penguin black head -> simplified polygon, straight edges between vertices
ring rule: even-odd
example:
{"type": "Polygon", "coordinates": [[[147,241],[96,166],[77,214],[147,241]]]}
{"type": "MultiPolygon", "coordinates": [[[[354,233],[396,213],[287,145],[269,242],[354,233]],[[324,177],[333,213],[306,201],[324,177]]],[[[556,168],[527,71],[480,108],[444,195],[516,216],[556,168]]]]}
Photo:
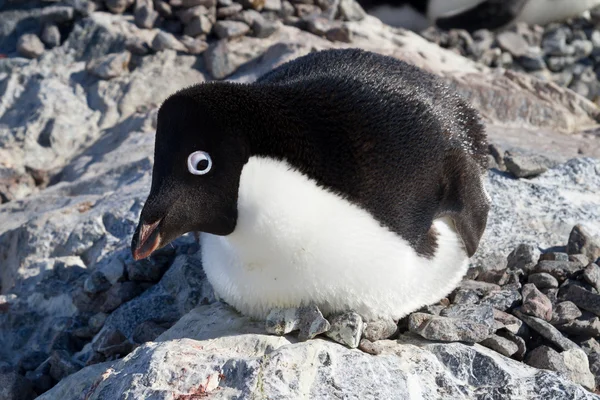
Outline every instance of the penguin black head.
{"type": "Polygon", "coordinates": [[[219,104],[212,96],[201,96],[202,85],[180,91],[168,98],[159,109],[157,122],[151,190],[141,213],[139,223],[132,239],[131,248],[134,258],[138,260],[149,256],[153,251],[166,245],[183,234],[193,231],[200,231],[218,235],[229,235],[235,228],[237,217],[237,194],[242,167],[248,159],[247,147],[241,134],[230,124],[214,118],[222,113],[211,112],[207,97],[219,104]]]}

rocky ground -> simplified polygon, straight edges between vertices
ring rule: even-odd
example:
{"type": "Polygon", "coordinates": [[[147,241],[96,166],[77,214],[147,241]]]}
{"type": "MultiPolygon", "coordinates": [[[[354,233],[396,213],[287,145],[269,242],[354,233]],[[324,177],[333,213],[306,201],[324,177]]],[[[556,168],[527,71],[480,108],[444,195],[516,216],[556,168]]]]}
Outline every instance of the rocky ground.
{"type": "Polygon", "coordinates": [[[514,69],[494,68],[436,45],[417,34],[384,26],[351,1],[312,2],[181,0],[131,3],[118,1],[94,2],[70,0],[62,3],[0,1],[0,114],[0,392],[1,399],[61,399],[174,398],[429,398],[595,398],[600,378],[600,265],[600,168],[599,109],[593,101],[563,86],[514,69]],[[412,62],[436,74],[471,101],[484,118],[490,138],[490,168],[486,185],[493,201],[488,230],[463,283],[444,300],[416,312],[394,325],[364,325],[353,316],[356,329],[341,336],[334,329],[302,343],[295,333],[282,336],[266,333],[265,322],[250,321],[216,300],[204,276],[194,237],[184,237],[146,261],[134,262],[129,251],[130,238],[149,188],[157,107],[166,96],[184,86],[216,78],[246,82],[288,60],[315,50],[348,46],[365,48],[412,62]]]}

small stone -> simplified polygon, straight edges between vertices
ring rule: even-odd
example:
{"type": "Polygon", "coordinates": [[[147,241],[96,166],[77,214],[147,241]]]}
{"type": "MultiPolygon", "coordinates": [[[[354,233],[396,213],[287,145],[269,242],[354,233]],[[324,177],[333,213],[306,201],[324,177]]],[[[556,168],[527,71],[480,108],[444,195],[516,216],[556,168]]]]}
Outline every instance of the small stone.
{"type": "Polygon", "coordinates": [[[32,382],[21,375],[13,371],[7,371],[5,372],[0,372],[0,398],[8,400],[30,400],[36,398],[36,393],[34,392],[32,382]]]}
{"type": "Polygon", "coordinates": [[[203,53],[208,47],[208,43],[200,38],[193,38],[186,36],[181,38],[181,42],[185,45],[187,49],[189,54],[197,55],[203,53]]]}
{"type": "Polygon", "coordinates": [[[498,34],[496,38],[498,43],[499,47],[516,57],[522,56],[526,54],[529,48],[528,44],[522,36],[514,32],[509,31],[505,31],[498,34]]]}
{"type": "Polygon", "coordinates": [[[595,262],[600,256],[600,242],[597,238],[593,238],[581,225],[575,225],[570,233],[567,246],[567,254],[582,254],[587,256],[590,262],[595,262]]]}
{"type": "Polygon", "coordinates": [[[529,48],[524,55],[517,58],[517,62],[524,68],[529,71],[536,71],[545,70],[547,67],[545,60],[541,51],[539,48],[529,48]]]}
{"type": "Polygon", "coordinates": [[[582,315],[576,319],[566,323],[559,325],[557,323],[556,328],[560,331],[570,335],[583,337],[587,336],[598,337],[600,336],[600,319],[594,315],[586,312],[582,315]]]}
{"type": "Polygon", "coordinates": [[[348,27],[344,25],[341,26],[333,27],[326,32],[325,35],[326,39],[333,42],[351,43],[353,38],[352,33],[348,27]]]}
{"type": "Polygon", "coordinates": [[[123,13],[134,1],[132,0],[105,0],[105,4],[106,6],[112,13],[119,14],[123,13]]]}
{"type": "Polygon", "coordinates": [[[275,22],[269,21],[265,18],[261,18],[254,21],[251,26],[252,27],[253,35],[258,38],[266,38],[270,36],[274,33],[279,29],[279,24],[275,22]]]}
{"type": "Polygon", "coordinates": [[[91,330],[95,333],[99,332],[102,328],[108,316],[108,314],[100,312],[95,314],[89,319],[88,324],[91,330]]]}
{"type": "Polygon", "coordinates": [[[41,39],[45,44],[49,48],[53,48],[59,46],[61,38],[60,32],[57,26],[53,24],[48,24],[50,25],[45,25],[41,35],[41,39]]]}
{"type": "Polygon", "coordinates": [[[516,289],[507,289],[491,293],[486,296],[480,300],[479,304],[484,305],[489,305],[496,309],[503,311],[509,310],[518,305],[522,298],[521,293],[516,289]]]}
{"type": "Polygon", "coordinates": [[[89,295],[81,288],[74,291],[72,295],[72,299],[73,303],[77,309],[81,312],[86,313],[93,313],[98,311],[98,310],[106,300],[106,292],[103,292],[97,295],[89,295]]]}
{"type": "Polygon", "coordinates": [[[206,67],[214,79],[223,79],[234,73],[238,69],[241,64],[235,59],[229,50],[229,47],[226,40],[220,40],[215,44],[210,46],[203,54],[206,67]]]}
{"type": "Polygon", "coordinates": [[[570,31],[569,28],[563,27],[558,27],[558,28],[551,30],[546,31],[542,41],[542,47],[545,53],[549,55],[560,56],[565,55],[569,55],[573,54],[574,50],[573,48],[567,45],[567,40],[570,31]]]}
{"type": "Polygon", "coordinates": [[[592,293],[579,286],[573,285],[569,285],[563,292],[561,289],[561,294],[564,300],[572,301],[576,305],[580,308],[591,312],[597,315],[600,315],[600,295],[592,293]]]}
{"type": "Polygon", "coordinates": [[[508,282],[509,276],[506,269],[500,269],[498,270],[486,270],[481,272],[478,276],[477,280],[495,284],[499,285],[503,285],[508,282]]]}
{"type": "Polygon", "coordinates": [[[323,316],[320,310],[315,305],[298,308],[299,324],[298,329],[299,327],[298,339],[301,341],[309,340],[320,334],[327,332],[330,328],[330,324],[323,316]]]}
{"type": "Polygon", "coordinates": [[[242,5],[246,8],[250,8],[255,10],[260,11],[264,8],[266,1],[267,0],[241,0],[242,5]]]}
{"type": "Polygon", "coordinates": [[[42,55],[44,51],[44,45],[40,39],[36,35],[32,34],[24,34],[18,39],[17,44],[17,50],[19,54],[27,58],[33,59],[38,57],[42,55]]]}
{"type": "Polygon", "coordinates": [[[125,44],[125,48],[131,53],[140,56],[146,55],[150,52],[150,48],[148,44],[141,39],[136,37],[128,38],[125,44]]]}
{"type": "Polygon", "coordinates": [[[530,283],[523,286],[522,291],[523,303],[521,309],[523,313],[549,321],[552,319],[552,305],[549,299],[535,287],[536,286],[530,283]]]}
{"type": "Polygon", "coordinates": [[[124,51],[123,52],[110,54],[91,61],[87,64],[86,69],[90,74],[106,80],[114,78],[129,72],[128,68],[131,57],[131,53],[124,51]]]}
{"type": "Polygon", "coordinates": [[[504,157],[504,162],[508,171],[518,178],[532,178],[546,172],[551,164],[550,160],[541,155],[535,154],[528,154],[511,151],[506,151],[504,157]]]}
{"type": "Polygon", "coordinates": [[[102,330],[92,343],[92,348],[96,351],[103,354],[107,357],[118,355],[122,356],[127,354],[131,351],[133,346],[119,330],[102,330]]]}
{"type": "Polygon", "coordinates": [[[398,331],[398,326],[393,320],[389,319],[383,319],[379,320],[366,322],[363,333],[363,337],[367,339],[372,342],[387,339],[393,337],[398,331]]]}
{"type": "Polygon", "coordinates": [[[351,348],[357,348],[358,346],[363,332],[364,324],[361,316],[354,312],[348,312],[331,317],[329,322],[331,327],[325,333],[326,336],[339,343],[347,346],[351,348]]]}
{"type": "Polygon", "coordinates": [[[597,353],[600,354],[600,343],[597,342],[596,339],[592,338],[588,338],[580,343],[579,344],[582,349],[588,356],[593,353],[597,353]]]}
{"type": "Polygon", "coordinates": [[[556,278],[560,284],[568,278],[571,277],[583,268],[578,262],[566,261],[553,261],[541,260],[537,265],[534,270],[534,272],[539,273],[543,272],[548,273],[556,278]]]}
{"type": "Polygon", "coordinates": [[[154,7],[157,12],[162,16],[166,18],[170,18],[173,14],[171,6],[167,2],[159,0],[155,0],[154,3],[154,7]]]}
{"type": "Polygon", "coordinates": [[[496,334],[512,342],[517,345],[518,350],[511,357],[518,360],[523,360],[527,350],[526,343],[524,339],[520,336],[511,332],[507,331],[500,331],[496,334]]]}
{"type": "Polygon", "coordinates": [[[159,31],[154,38],[151,44],[152,49],[157,52],[160,51],[170,49],[178,51],[185,51],[187,50],[185,46],[171,34],[163,31],[159,31]]]}
{"type": "Polygon", "coordinates": [[[128,281],[126,282],[119,282],[112,286],[106,293],[106,300],[100,309],[100,311],[107,313],[112,311],[119,307],[122,304],[130,300],[139,295],[142,291],[142,287],[134,282],[128,281]]]}
{"type": "Polygon", "coordinates": [[[282,1],[280,0],[265,0],[263,10],[266,11],[272,11],[277,12],[281,10],[282,8],[282,1]]]}
{"type": "Polygon", "coordinates": [[[224,7],[217,9],[217,18],[219,19],[223,19],[234,16],[235,15],[241,12],[243,9],[242,5],[238,3],[234,3],[228,7],[224,7]]]}
{"type": "Polygon", "coordinates": [[[483,282],[472,280],[464,280],[459,283],[459,289],[472,290],[476,291],[478,295],[483,296],[491,293],[500,291],[502,289],[499,285],[491,283],[483,282]]]}
{"type": "Polygon", "coordinates": [[[453,300],[453,304],[474,304],[479,303],[480,297],[475,290],[471,290],[459,289],[454,293],[453,300]]]}
{"type": "Polygon", "coordinates": [[[596,385],[594,376],[590,370],[587,355],[580,349],[571,349],[561,353],[566,367],[566,373],[569,378],[589,390],[594,390],[596,385]]]}
{"type": "Polygon", "coordinates": [[[178,12],[177,11],[177,16],[183,24],[188,24],[191,20],[195,18],[203,15],[208,17],[209,11],[206,7],[200,5],[193,7],[184,9],[178,12]]]}
{"type": "Polygon", "coordinates": [[[132,335],[133,341],[140,344],[154,340],[168,329],[160,325],[153,321],[145,321],[138,325],[135,329],[132,335]]]}
{"type": "Polygon", "coordinates": [[[510,340],[500,336],[494,334],[480,342],[480,344],[493,350],[509,358],[519,350],[519,346],[515,343],[510,340]]]}
{"type": "Polygon", "coordinates": [[[582,315],[581,311],[579,309],[575,304],[570,301],[564,301],[557,304],[553,311],[553,315],[550,321],[553,325],[565,324],[574,320],[582,315]]]}
{"type": "Polygon", "coordinates": [[[549,299],[553,305],[553,308],[555,305],[558,301],[558,295],[559,289],[555,288],[550,288],[548,289],[541,289],[541,292],[545,294],[549,299]]]}
{"type": "Polygon", "coordinates": [[[574,57],[578,60],[590,56],[594,48],[593,42],[586,40],[575,40],[570,43],[574,50],[574,57]]]}
{"type": "Polygon", "coordinates": [[[550,370],[557,372],[565,372],[566,368],[563,357],[556,351],[548,346],[542,345],[530,351],[525,361],[527,364],[536,368],[550,370]]]}
{"type": "Polygon", "coordinates": [[[361,21],[366,17],[366,13],[357,1],[351,0],[339,0],[338,11],[341,18],[346,21],[361,21]]]}
{"type": "MultiPolygon", "coordinates": [[[[582,254],[570,254],[572,255],[568,255],[569,259],[569,261],[576,262],[584,266],[588,265],[589,262],[588,257],[582,254]]],[[[598,264],[597,261],[596,264],[598,264]]]]}
{"type": "Polygon", "coordinates": [[[295,15],[303,20],[320,15],[322,11],[319,7],[311,4],[305,4],[297,3],[293,5],[295,10],[295,15]]]}
{"type": "Polygon", "coordinates": [[[558,347],[563,350],[578,348],[576,344],[562,335],[556,328],[549,323],[539,318],[523,314],[517,309],[512,312],[532,329],[539,333],[539,334],[558,347]]]}
{"type": "Polygon", "coordinates": [[[267,316],[265,328],[267,333],[278,335],[280,336],[285,335],[297,329],[299,325],[299,320],[298,309],[294,308],[284,309],[277,308],[271,310],[267,316]]]}
{"type": "Polygon", "coordinates": [[[83,288],[86,293],[93,295],[108,290],[111,286],[111,285],[107,278],[99,271],[94,271],[84,282],[83,288]]]}
{"type": "Polygon", "coordinates": [[[134,11],[134,19],[135,23],[139,28],[146,29],[150,29],[154,27],[155,23],[159,16],[158,12],[154,10],[152,1],[148,0],[136,0],[136,7],[134,11]]]}
{"type": "Polygon", "coordinates": [[[551,275],[547,273],[535,273],[528,276],[528,282],[535,285],[538,289],[557,288],[559,284],[557,280],[551,275]]]}
{"type": "Polygon", "coordinates": [[[324,36],[327,31],[331,28],[331,23],[328,19],[321,17],[312,17],[306,19],[306,29],[310,32],[316,35],[320,36],[324,36]]]}
{"type": "Polygon", "coordinates": [[[522,325],[522,321],[516,317],[503,311],[498,310],[493,308],[494,319],[499,322],[503,326],[498,329],[505,329],[510,332],[517,334],[520,330],[522,325]]]}
{"type": "Polygon", "coordinates": [[[441,316],[436,316],[424,313],[414,313],[409,316],[409,330],[429,340],[452,341],[463,341],[473,343],[479,342],[490,336],[493,332],[494,324],[493,312],[491,306],[472,306],[452,305],[443,310],[441,316]]]}
{"type": "Polygon", "coordinates": [[[250,31],[250,27],[246,23],[238,21],[233,21],[225,20],[223,21],[218,21],[214,26],[214,31],[217,36],[221,39],[229,39],[243,36],[250,31]]]}
{"type": "Polygon", "coordinates": [[[600,382],[600,353],[593,353],[588,356],[588,359],[590,372],[594,375],[596,383],[600,382]]]}
{"type": "Polygon", "coordinates": [[[72,361],[68,352],[64,350],[57,350],[52,352],[49,362],[50,362],[50,376],[57,381],[59,381],[64,378],[78,371],[82,366],[72,361]]]}
{"type": "Polygon", "coordinates": [[[540,256],[540,252],[538,248],[532,245],[522,243],[517,246],[507,257],[507,267],[510,269],[521,269],[527,273],[531,271],[536,265],[540,256]]]}
{"type": "Polygon", "coordinates": [[[366,353],[373,355],[377,355],[381,354],[382,350],[378,343],[374,343],[370,341],[367,339],[361,339],[358,348],[366,353]]]}
{"type": "MultiPolygon", "coordinates": [[[[133,281],[154,282],[158,282],[169,266],[169,263],[157,262],[151,259],[145,259],[134,262],[127,265],[127,272],[129,279],[133,281]]],[[[195,41],[195,39],[188,37],[188,40],[195,41]]],[[[183,40],[182,43],[187,44],[183,40]]]]}
{"type": "Polygon", "coordinates": [[[213,25],[208,16],[203,15],[193,17],[185,26],[184,31],[185,35],[193,37],[209,34],[213,28],[213,25]]]}

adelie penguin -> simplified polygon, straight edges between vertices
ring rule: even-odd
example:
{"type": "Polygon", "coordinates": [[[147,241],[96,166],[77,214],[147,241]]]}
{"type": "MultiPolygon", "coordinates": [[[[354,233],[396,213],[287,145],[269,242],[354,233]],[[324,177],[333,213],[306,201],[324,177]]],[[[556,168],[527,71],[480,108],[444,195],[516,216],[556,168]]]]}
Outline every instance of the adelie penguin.
{"type": "Polygon", "coordinates": [[[317,306],[326,317],[353,310],[367,321],[398,319],[423,306],[437,302],[455,288],[467,270],[469,259],[476,251],[486,225],[490,201],[483,184],[487,160],[486,135],[476,112],[460,97],[431,74],[397,59],[356,49],[316,51],[282,65],[249,84],[226,82],[202,83],[176,92],[161,105],[158,115],[151,189],[132,240],[133,258],[142,259],[187,232],[200,231],[202,266],[218,297],[247,316],[264,320],[272,309],[317,306]]]}

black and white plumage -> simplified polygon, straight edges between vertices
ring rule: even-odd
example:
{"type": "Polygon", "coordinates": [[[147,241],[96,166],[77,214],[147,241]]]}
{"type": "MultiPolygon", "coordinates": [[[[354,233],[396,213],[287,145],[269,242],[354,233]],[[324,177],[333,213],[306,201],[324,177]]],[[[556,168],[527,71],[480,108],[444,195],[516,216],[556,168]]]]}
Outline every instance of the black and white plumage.
{"type": "Polygon", "coordinates": [[[318,51],[284,64],[250,84],[223,82],[203,83],[177,92],[162,104],[158,116],[152,186],[131,245],[135,259],[143,258],[187,231],[201,231],[202,258],[205,271],[218,296],[245,314],[263,319],[271,309],[315,304],[326,314],[354,310],[366,319],[397,318],[447,295],[461,279],[485,229],[490,202],[483,185],[488,151],[483,127],[475,111],[434,76],[404,62],[358,49],[318,51]]]}

